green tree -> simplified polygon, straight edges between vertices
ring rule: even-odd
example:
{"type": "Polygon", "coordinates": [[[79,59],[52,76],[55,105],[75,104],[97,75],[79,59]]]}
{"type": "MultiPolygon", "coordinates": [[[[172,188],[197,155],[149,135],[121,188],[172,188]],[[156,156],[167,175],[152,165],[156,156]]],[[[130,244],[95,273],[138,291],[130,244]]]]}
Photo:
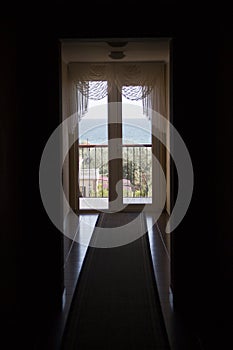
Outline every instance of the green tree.
{"type": "Polygon", "coordinates": [[[139,168],[136,163],[135,163],[132,161],[128,161],[128,163],[124,163],[123,166],[123,178],[130,180],[131,184],[134,185],[138,182],[139,176],[139,168]]]}
{"type": "Polygon", "coordinates": [[[108,198],[108,196],[109,192],[107,188],[103,188],[102,183],[100,183],[99,185],[98,183],[97,193],[97,197],[100,198],[108,198]]]}

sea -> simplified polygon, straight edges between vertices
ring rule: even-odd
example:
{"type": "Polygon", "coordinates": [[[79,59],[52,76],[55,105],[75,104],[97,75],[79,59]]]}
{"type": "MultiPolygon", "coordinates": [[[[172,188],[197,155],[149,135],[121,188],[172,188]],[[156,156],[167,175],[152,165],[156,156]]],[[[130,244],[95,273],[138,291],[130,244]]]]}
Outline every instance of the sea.
{"type": "MultiPolygon", "coordinates": [[[[123,144],[127,143],[136,144],[151,144],[151,122],[144,118],[125,118],[122,127],[123,144]]],[[[100,144],[107,144],[108,140],[108,131],[107,126],[106,119],[102,119],[94,118],[93,119],[84,117],[79,124],[79,143],[100,144]]]]}

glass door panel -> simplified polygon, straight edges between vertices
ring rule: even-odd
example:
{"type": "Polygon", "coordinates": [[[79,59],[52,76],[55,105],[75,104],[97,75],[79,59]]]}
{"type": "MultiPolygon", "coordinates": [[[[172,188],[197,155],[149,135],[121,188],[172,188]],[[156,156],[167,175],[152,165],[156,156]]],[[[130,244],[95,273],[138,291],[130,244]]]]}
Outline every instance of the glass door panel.
{"type": "Polygon", "coordinates": [[[88,104],[88,111],[79,122],[78,128],[79,136],[78,142],[79,170],[78,183],[79,181],[79,209],[84,210],[89,210],[108,209],[109,205],[109,180],[108,157],[108,98],[107,96],[99,100],[95,100],[89,99],[88,104]]]}
{"type": "Polygon", "coordinates": [[[151,122],[143,113],[142,100],[134,101],[129,100],[122,96],[122,149],[123,171],[123,204],[152,204],[152,147],[151,126],[151,122]]]}

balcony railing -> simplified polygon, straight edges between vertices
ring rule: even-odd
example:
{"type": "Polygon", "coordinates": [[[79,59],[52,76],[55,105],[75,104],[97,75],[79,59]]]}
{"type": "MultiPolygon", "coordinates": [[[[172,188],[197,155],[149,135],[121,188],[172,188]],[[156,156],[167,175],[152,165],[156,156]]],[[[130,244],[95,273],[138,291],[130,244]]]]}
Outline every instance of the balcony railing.
{"type": "MultiPolygon", "coordinates": [[[[135,198],[134,202],[137,203],[136,198],[138,199],[138,202],[142,202],[142,199],[151,199],[152,195],[152,148],[151,144],[128,144],[122,146],[122,162],[123,172],[122,176],[123,182],[123,199],[131,199],[135,198]]],[[[108,198],[108,181],[109,177],[108,158],[108,145],[79,144],[79,193],[80,197],[85,198],[108,198]]]]}

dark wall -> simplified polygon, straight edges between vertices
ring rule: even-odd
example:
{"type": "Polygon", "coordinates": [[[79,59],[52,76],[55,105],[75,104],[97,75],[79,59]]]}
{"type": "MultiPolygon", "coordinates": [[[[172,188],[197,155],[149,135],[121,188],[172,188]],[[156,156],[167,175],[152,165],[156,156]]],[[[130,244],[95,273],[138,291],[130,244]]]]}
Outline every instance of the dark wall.
{"type": "Polygon", "coordinates": [[[174,302],[175,309],[184,316],[191,329],[201,338],[201,342],[206,343],[208,339],[208,330],[214,326],[212,317],[215,289],[213,285],[218,267],[216,263],[216,224],[215,220],[216,154],[215,107],[213,103],[215,99],[215,92],[214,88],[216,67],[213,59],[212,38],[207,40],[203,32],[190,33],[188,37],[183,33],[173,39],[173,123],[182,137],[190,153],[194,171],[194,187],[192,201],[185,217],[180,225],[172,234],[172,249],[173,263],[172,267],[174,302]]]}
{"type": "Polygon", "coordinates": [[[23,165],[23,195],[24,211],[27,215],[24,219],[24,229],[26,240],[26,245],[24,266],[25,288],[30,292],[24,299],[27,306],[29,326],[31,326],[30,319],[34,320],[31,332],[32,344],[40,342],[44,333],[50,325],[54,316],[61,310],[63,286],[63,236],[53,225],[49,219],[42,204],[39,189],[39,168],[41,156],[46,143],[51,134],[60,122],[59,87],[59,47],[58,40],[51,35],[49,28],[43,30],[31,23],[32,34],[23,26],[21,33],[22,37],[17,42],[18,47],[17,68],[17,79],[19,95],[19,114],[21,118],[21,125],[20,129],[24,153],[22,161],[23,165]],[[30,34],[30,40],[26,37],[30,34]]]}
{"type": "Polygon", "coordinates": [[[232,102],[233,80],[233,52],[232,31],[227,31],[224,36],[221,36],[218,42],[218,49],[216,57],[218,64],[218,69],[216,72],[217,90],[216,105],[217,118],[216,123],[217,138],[216,157],[217,162],[216,181],[216,218],[217,224],[215,230],[217,246],[217,262],[220,266],[220,273],[216,280],[221,281],[218,298],[221,296],[220,306],[222,318],[219,318],[218,327],[228,332],[223,334],[231,343],[230,335],[232,331],[232,324],[228,321],[232,315],[233,309],[233,240],[231,219],[233,212],[232,198],[233,194],[233,171],[232,162],[233,140],[232,136],[233,124],[233,106],[232,102]]]}
{"type": "Polygon", "coordinates": [[[5,21],[0,23],[1,56],[0,65],[1,85],[0,104],[1,108],[0,127],[0,172],[1,176],[0,187],[1,199],[0,204],[1,222],[0,247],[1,295],[1,317],[4,323],[7,327],[2,329],[2,335],[6,334],[6,330],[9,330],[9,325],[14,327],[15,323],[14,316],[19,313],[19,306],[20,302],[19,289],[23,255],[22,248],[22,231],[20,223],[20,217],[22,213],[21,206],[21,165],[19,159],[21,151],[20,142],[20,138],[18,134],[19,122],[17,115],[17,92],[15,76],[16,74],[16,42],[13,21],[5,21]]]}
{"type": "Polygon", "coordinates": [[[88,16],[83,16],[83,8],[73,12],[66,5],[47,17],[36,14],[30,18],[2,21],[4,53],[1,57],[3,104],[1,112],[1,155],[2,219],[2,258],[3,311],[8,330],[13,328],[18,329],[25,346],[36,342],[39,327],[41,334],[45,331],[47,321],[57,312],[62,291],[62,240],[60,234],[53,226],[43,208],[39,194],[38,173],[40,158],[47,139],[59,122],[59,38],[136,37],[173,37],[173,119],[190,152],[194,168],[195,184],[192,202],[185,218],[172,236],[173,284],[175,310],[183,316],[199,336],[205,349],[211,348],[211,338],[214,330],[222,327],[224,319],[222,309],[223,305],[231,305],[230,295],[232,252],[232,240],[230,220],[232,211],[232,196],[230,160],[227,155],[232,148],[230,113],[231,103],[230,87],[232,79],[230,75],[232,60],[232,38],[221,31],[217,34],[212,23],[206,24],[202,17],[181,16],[179,11],[172,6],[158,8],[156,19],[152,13],[142,9],[128,15],[123,11],[107,16],[103,14],[103,6],[88,12],[88,16]],[[224,294],[225,299],[218,299],[224,294]]]}
{"type": "Polygon", "coordinates": [[[1,51],[1,154],[1,266],[2,273],[1,278],[1,315],[4,326],[1,341],[4,345],[5,337],[9,349],[15,349],[17,344],[22,344],[25,349],[32,349],[46,331],[53,318],[61,309],[63,286],[63,271],[62,236],[49,220],[42,204],[39,189],[39,168],[41,155],[48,138],[59,122],[59,46],[57,40],[42,31],[38,31],[37,23],[34,27],[33,22],[22,22],[13,18],[1,21],[2,30],[1,51]]]}

